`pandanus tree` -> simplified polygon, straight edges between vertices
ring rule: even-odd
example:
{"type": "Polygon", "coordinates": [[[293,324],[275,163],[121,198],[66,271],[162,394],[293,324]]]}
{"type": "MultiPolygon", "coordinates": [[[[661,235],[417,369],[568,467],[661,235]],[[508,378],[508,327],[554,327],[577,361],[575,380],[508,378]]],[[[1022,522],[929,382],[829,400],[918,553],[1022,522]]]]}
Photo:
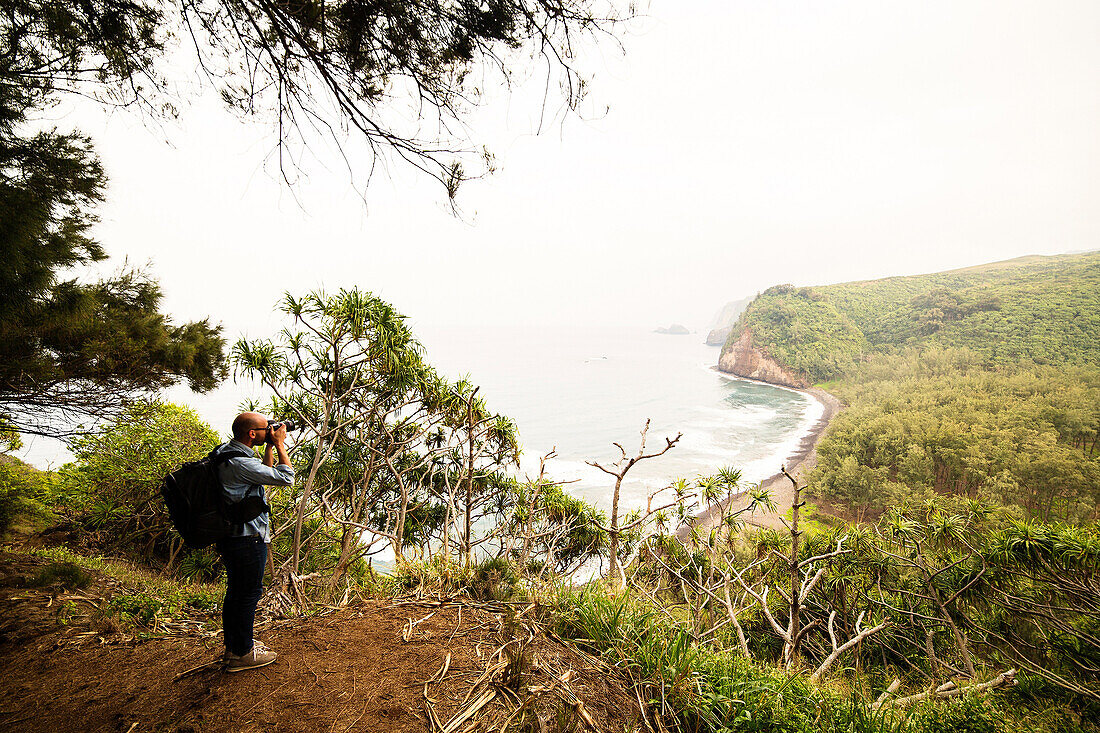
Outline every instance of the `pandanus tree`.
{"type": "MultiPolygon", "coordinates": [[[[237,374],[255,378],[273,392],[269,412],[301,422],[303,429],[292,450],[298,476],[285,517],[276,517],[275,535],[291,537],[279,570],[293,583],[305,567],[322,568],[333,591],[353,562],[388,546],[398,562],[404,561],[409,541],[419,543],[458,523],[468,526],[484,497],[485,478],[517,459],[515,428],[508,419],[490,413],[468,382],[449,383],[427,364],[404,319],[392,306],[367,292],[354,289],[328,294],[318,291],[299,298],[286,294],[279,307],[293,322],[273,340],[239,340],[231,353],[237,374]],[[458,487],[465,487],[465,503],[457,501],[458,487]]],[[[468,554],[471,541],[467,533],[463,543],[468,554]]]]}
{"type": "Polygon", "coordinates": [[[507,524],[502,526],[501,549],[503,554],[514,561],[521,570],[536,578],[555,575],[568,577],[580,570],[587,561],[606,552],[608,535],[604,528],[606,521],[605,514],[582,500],[570,495],[547,475],[547,461],[558,455],[554,449],[540,459],[540,469],[537,478],[523,482],[513,482],[514,499],[507,524]]]}

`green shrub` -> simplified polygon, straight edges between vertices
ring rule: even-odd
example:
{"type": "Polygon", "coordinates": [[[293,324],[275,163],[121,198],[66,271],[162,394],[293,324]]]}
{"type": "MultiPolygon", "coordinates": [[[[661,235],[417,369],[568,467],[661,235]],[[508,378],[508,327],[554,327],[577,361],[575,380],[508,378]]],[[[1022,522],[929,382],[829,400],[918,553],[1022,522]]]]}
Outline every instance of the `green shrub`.
{"type": "Polygon", "coordinates": [[[489,558],[470,567],[460,564],[445,562],[437,556],[429,560],[405,560],[394,569],[391,579],[399,588],[409,590],[420,587],[441,595],[448,595],[464,593],[475,599],[502,601],[514,599],[520,588],[519,576],[515,567],[504,558],[489,558]]]}
{"type": "Polygon", "coordinates": [[[180,561],[177,572],[178,576],[185,580],[199,582],[212,582],[216,580],[221,571],[221,567],[218,555],[212,548],[205,548],[200,550],[190,550],[180,561]]]}
{"type": "Polygon", "coordinates": [[[910,730],[914,733],[998,733],[1004,730],[1003,716],[988,698],[971,695],[935,703],[930,703],[915,710],[910,717],[910,730]]]}
{"type": "Polygon", "coordinates": [[[161,600],[147,595],[120,595],[112,599],[107,606],[107,615],[117,615],[120,620],[147,626],[151,625],[164,606],[161,600]]]}
{"type": "Polygon", "coordinates": [[[44,524],[50,515],[47,506],[50,500],[52,474],[40,471],[10,456],[3,456],[0,460],[0,536],[5,535],[14,528],[19,520],[29,520],[31,524],[44,524]]]}
{"type": "Polygon", "coordinates": [[[197,586],[191,589],[185,589],[181,594],[180,609],[198,611],[206,613],[212,613],[216,612],[223,599],[223,593],[222,588],[197,586]]]}
{"type": "Polygon", "coordinates": [[[0,536],[6,534],[12,526],[19,511],[20,503],[19,493],[14,489],[8,486],[0,486],[0,536]]]}
{"type": "Polygon", "coordinates": [[[77,439],[70,446],[77,460],[63,469],[63,481],[86,527],[101,534],[105,541],[141,556],[144,560],[162,562],[169,556],[174,537],[165,506],[159,496],[160,484],[164,476],[185,462],[201,458],[219,443],[217,434],[189,408],[156,401],[132,404],[118,420],[105,426],[94,434],[77,439]]]}
{"type": "Polygon", "coordinates": [[[516,570],[505,558],[498,557],[487,559],[475,566],[469,584],[470,595],[481,600],[490,600],[501,601],[511,599],[515,594],[519,580],[516,570]]]}
{"type": "Polygon", "coordinates": [[[876,733],[896,730],[902,717],[893,711],[870,712],[869,701],[859,694],[843,699],[828,688],[812,685],[804,676],[788,674],[768,665],[755,662],[728,651],[713,651],[695,643],[690,632],[675,625],[667,616],[656,613],[636,597],[611,597],[595,586],[579,592],[569,590],[560,596],[556,627],[560,634],[595,652],[610,663],[628,670],[633,678],[647,682],[651,691],[650,706],[679,721],[683,730],[718,733],[776,732],[787,733],[876,733]]]}
{"type": "Polygon", "coordinates": [[[91,584],[93,580],[92,575],[76,564],[71,562],[61,562],[44,567],[31,579],[30,584],[37,587],[59,586],[68,590],[72,590],[84,588],[91,584]]]}
{"type": "Polygon", "coordinates": [[[1018,684],[999,693],[1006,711],[1016,723],[1009,729],[1023,731],[1042,730],[1054,733],[1096,733],[1100,728],[1100,702],[1065,690],[1051,681],[1037,675],[1021,674],[1018,678],[1018,684]]]}
{"type": "Polygon", "coordinates": [[[397,564],[390,576],[397,590],[409,590],[420,587],[431,590],[441,595],[448,595],[461,592],[468,587],[471,577],[471,570],[463,565],[452,562],[447,562],[437,556],[431,559],[409,559],[397,564]]]}

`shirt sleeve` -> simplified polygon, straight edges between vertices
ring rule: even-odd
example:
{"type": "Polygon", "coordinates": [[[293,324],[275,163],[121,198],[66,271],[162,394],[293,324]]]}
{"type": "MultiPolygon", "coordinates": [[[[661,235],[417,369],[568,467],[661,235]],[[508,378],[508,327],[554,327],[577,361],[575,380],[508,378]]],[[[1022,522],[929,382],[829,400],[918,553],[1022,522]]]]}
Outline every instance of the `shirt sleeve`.
{"type": "Polygon", "coordinates": [[[280,464],[273,466],[265,466],[258,458],[240,457],[234,457],[228,461],[235,471],[236,476],[241,483],[253,485],[282,486],[292,486],[294,479],[294,471],[291,466],[280,464]]]}

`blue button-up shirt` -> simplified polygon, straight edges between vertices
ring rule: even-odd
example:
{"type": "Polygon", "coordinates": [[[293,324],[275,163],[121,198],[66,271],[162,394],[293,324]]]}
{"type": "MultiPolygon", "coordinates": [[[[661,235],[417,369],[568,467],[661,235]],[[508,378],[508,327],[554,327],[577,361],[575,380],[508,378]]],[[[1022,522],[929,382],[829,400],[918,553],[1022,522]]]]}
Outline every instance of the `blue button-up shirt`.
{"type": "MultiPolygon", "coordinates": [[[[263,486],[292,486],[294,479],[294,469],[287,465],[265,466],[250,447],[234,440],[217,447],[217,453],[231,452],[235,455],[220,466],[219,471],[225,498],[230,502],[241,501],[252,486],[259,486],[260,495],[267,500],[263,486]]],[[[270,515],[266,511],[253,520],[242,525],[242,530],[232,536],[261,536],[264,542],[270,542],[270,515]]]]}

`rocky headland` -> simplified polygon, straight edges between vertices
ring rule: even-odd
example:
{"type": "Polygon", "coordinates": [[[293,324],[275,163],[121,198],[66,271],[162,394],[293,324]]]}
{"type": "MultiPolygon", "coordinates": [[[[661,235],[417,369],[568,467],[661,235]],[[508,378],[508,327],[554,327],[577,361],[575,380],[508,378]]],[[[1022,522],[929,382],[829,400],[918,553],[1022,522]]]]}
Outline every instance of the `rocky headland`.
{"type": "MultiPolygon", "coordinates": [[[[796,451],[784,460],[782,468],[802,483],[816,464],[816,447],[833,417],[842,409],[841,402],[834,396],[817,387],[812,387],[808,378],[784,366],[753,345],[751,329],[746,327],[737,339],[723,348],[717,368],[721,372],[739,377],[800,390],[818,400],[823,407],[821,416],[802,439],[796,451]]],[[[784,527],[782,519],[789,511],[793,495],[793,488],[790,481],[780,470],[760,483],[770,492],[778,511],[774,512],[755,513],[744,520],[750,525],[780,530],[784,527]]],[[[735,512],[744,509],[752,500],[746,490],[731,497],[726,501],[697,516],[691,525],[682,527],[677,534],[683,540],[688,540],[692,526],[706,534],[720,521],[727,503],[735,512]]]]}
{"type": "Polygon", "coordinates": [[[705,343],[711,346],[723,346],[732,330],[732,324],[711,329],[708,333],[705,343]]]}
{"type": "Polygon", "coordinates": [[[727,302],[715,316],[711,324],[705,343],[712,346],[720,346],[724,345],[737,320],[751,302],[755,296],[748,296],[741,299],[727,302]]]}
{"type": "Polygon", "coordinates": [[[718,367],[719,371],[740,377],[798,389],[806,389],[812,385],[804,375],[798,374],[780,364],[752,344],[752,329],[744,328],[739,338],[724,348],[720,357],[718,367]]]}

